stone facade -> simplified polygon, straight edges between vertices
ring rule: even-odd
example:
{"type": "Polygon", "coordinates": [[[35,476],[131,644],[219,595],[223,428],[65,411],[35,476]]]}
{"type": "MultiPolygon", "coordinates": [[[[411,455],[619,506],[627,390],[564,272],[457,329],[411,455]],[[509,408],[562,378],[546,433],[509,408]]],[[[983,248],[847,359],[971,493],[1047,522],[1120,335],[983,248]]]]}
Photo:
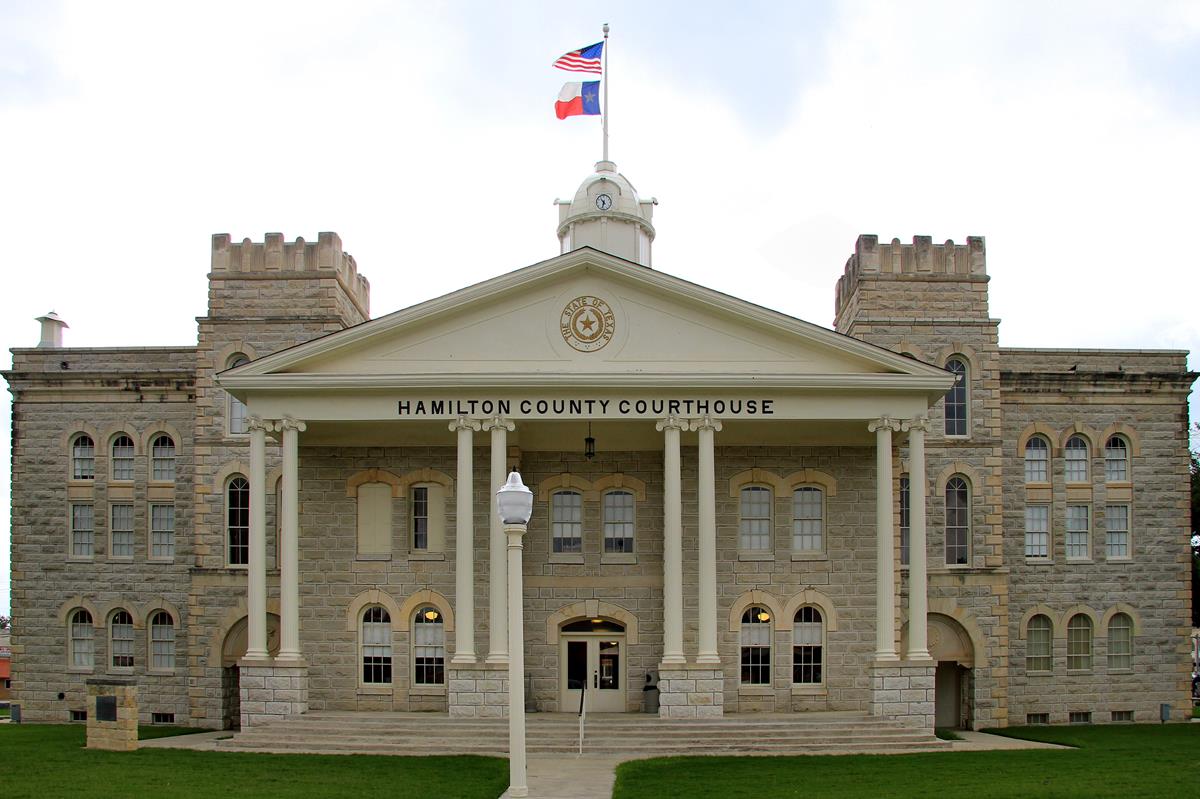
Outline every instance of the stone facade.
{"type": "Polygon", "coordinates": [[[135,751],[138,747],[138,689],[134,680],[112,679],[87,679],[87,719],[86,748],[118,751],[135,751]],[[105,714],[97,706],[106,701],[110,704],[107,710],[110,717],[102,718],[105,714]]]}

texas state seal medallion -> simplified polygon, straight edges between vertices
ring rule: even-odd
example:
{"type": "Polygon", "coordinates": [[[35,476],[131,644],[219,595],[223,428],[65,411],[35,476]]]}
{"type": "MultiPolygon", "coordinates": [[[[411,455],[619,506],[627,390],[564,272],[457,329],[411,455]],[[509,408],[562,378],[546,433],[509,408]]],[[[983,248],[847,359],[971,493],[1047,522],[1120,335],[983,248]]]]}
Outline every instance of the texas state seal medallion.
{"type": "Polygon", "coordinates": [[[594,296],[584,295],[571,300],[564,308],[560,317],[560,331],[566,343],[576,350],[583,352],[592,352],[603,348],[612,340],[616,326],[615,315],[610,305],[602,299],[594,296]]]}

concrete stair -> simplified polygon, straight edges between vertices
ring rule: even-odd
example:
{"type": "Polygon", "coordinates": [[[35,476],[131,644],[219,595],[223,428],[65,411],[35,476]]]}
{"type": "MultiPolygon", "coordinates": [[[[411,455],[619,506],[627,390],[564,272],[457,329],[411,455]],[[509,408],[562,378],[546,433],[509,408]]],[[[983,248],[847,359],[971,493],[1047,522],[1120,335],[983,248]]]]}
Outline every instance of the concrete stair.
{"type": "MultiPolygon", "coordinates": [[[[715,719],[667,720],[641,714],[590,714],[587,719],[583,753],[634,757],[739,754],[778,755],[923,752],[947,750],[951,745],[928,733],[907,728],[893,721],[849,713],[817,713],[809,714],[740,714],[715,719]]],[[[507,719],[461,719],[433,713],[323,711],[310,713],[250,728],[220,742],[220,748],[239,751],[414,755],[472,754],[507,756],[507,719]]],[[[528,754],[574,754],[578,752],[578,718],[572,714],[527,714],[527,740],[528,754]]]]}

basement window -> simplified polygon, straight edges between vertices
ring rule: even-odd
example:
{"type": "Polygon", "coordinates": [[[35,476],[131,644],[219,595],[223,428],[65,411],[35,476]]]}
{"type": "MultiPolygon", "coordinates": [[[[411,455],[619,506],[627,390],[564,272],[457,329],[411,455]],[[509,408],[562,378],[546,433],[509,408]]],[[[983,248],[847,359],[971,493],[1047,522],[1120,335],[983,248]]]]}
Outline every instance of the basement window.
{"type": "Polygon", "coordinates": [[[69,710],[69,720],[72,722],[87,722],[87,710],[69,710]]]}
{"type": "Polygon", "coordinates": [[[1134,721],[1134,712],[1131,710],[1111,711],[1111,722],[1126,722],[1130,723],[1134,721]]]}
{"type": "Polygon", "coordinates": [[[1091,711],[1075,711],[1068,714],[1068,722],[1071,724],[1091,724],[1091,711]]]}
{"type": "Polygon", "coordinates": [[[1050,722],[1048,713],[1031,713],[1027,715],[1026,723],[1029,725],[1048,725],[1050,722]]]}
{"type": "Polygon", "coordinates": [[[155,712],[151,714],[151,724],[174,724],[175,720],[175,713],[155,712]]]}

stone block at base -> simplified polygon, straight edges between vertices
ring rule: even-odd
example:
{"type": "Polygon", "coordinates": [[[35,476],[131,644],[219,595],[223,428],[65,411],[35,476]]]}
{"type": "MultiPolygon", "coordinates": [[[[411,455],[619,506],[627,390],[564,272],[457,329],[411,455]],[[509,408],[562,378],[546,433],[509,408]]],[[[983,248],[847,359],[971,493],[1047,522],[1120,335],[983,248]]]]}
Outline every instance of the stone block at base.
{"type": "Polygon", "coordinates": [[[242,729],[305,713],[308,709],[308,664],[303,661],[244,660],[239,662],[240,719],[242,729]]]}
{"type": "Polygon", "coordinates": [[[698,717],[713,718],[723,716],[724,692],[724,679],[722,669],[717,665],[661,664],[659,668],[659,718],[694,719],[698,717]]]}
{"type": "Polygon", "coordinates": [[[136,681],[130,679],[95,678],[86,680],[88,695],[87,701],[86,748],[119,751],[135,751],[138,747],[138,709],[136,681]],[[106,708],[112,711],[113,718],[101,720],[97,705],[100,697],[114,701],[105,703],[106,708]]]}
{"type": "Polygon", "coordinates": [[[932,735],[934,728],[935,676],[936,662],[930,661],[877,661],[871,668],[871,715],[891,718],[909,727],[926,730],[932,735]]]}
{"type": "Polygon", "coordinates": [[[495,718],[508,716],[508,664],[483,662],[469,665],[449,665],[447,669],[448,692],[447,696],[449,716],[457,718],[495,718]]]}

